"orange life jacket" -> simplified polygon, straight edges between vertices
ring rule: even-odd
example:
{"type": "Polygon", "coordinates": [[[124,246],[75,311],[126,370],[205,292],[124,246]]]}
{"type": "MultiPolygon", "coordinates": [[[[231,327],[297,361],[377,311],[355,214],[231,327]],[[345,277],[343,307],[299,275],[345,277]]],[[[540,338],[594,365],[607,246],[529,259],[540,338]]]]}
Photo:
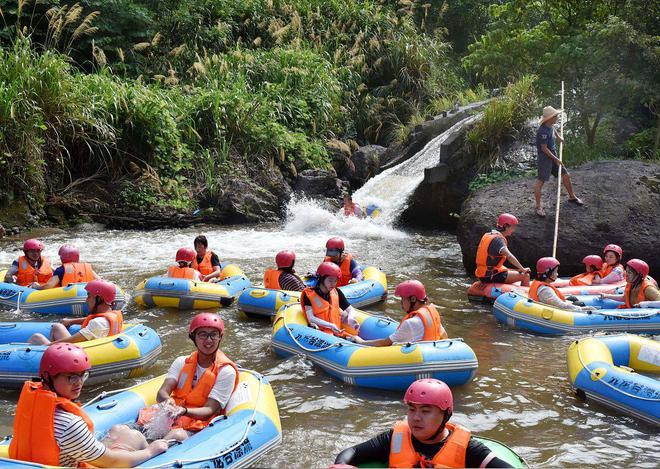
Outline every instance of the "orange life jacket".
{"type": "Polygon", "coordinates": [[[118,335],[122,331],[123,321],[123,315],[121,311],[108,311],[108,312],[96,314],[92,314],[87,316],[82,324],[81,328],[86,327],[92,319],[101,317],[106,319],[109,324],[109,329],[108,336],[118,335]]]}
{"type": "MultiPolygon", "coordinates": [[[[342,259],[339,265],[341,272],[341,276],[337,284],[338,287],[348,285],[352,277],[352,272],[350,267],[352,262],[353,258],[350,254],[345,254],[342,259]]],[[[331,257],[325,257],[324,262],[334,262],[331,257]]]]}
{"type": "Polygon", "coordinates": [[[394,424],[389,457],[389,467],[394,468],[428,467],[441,468],[464,468],[466,463],[466,452],[471,436],[471,432],[462,426],[446,423],[446,427],[451,433],[439,450],[430,461],[415,451],[412,440],[412,435],[407,421],[399,421],[394,424]]]}
{"type": "Polygon", "coordinates": [[[610,274],[615,268],[619,267],[623,268],[623,266],[619,263],[618,263],[613,266],[606,263],[604,263],[601,269],[601,273],[600,274],[601,278],[603,278],[610,274]]]}
{"type": "Polygon", "coordinates": [[[632,292],[633,288],[631,283],[627,283],[624,294],[625,305],[623,305],[619,308],[632,308],[636,304],[642,301],[646,301],[645,290],[650,287],[653,286],[657,288],[657,284],[653,278],[648,275],[641,283],[638,287],[637,292],[636,298],[634,301],[632,298],[632,292]]]}
{"type": "Polygon", "coordinates": [[[538,295],[538,291],[541,286],[545,286],[551,288],[559,298],[563,301],[565,301],[565,297],[557,288],[550,284],[543,282],[539,280],[533,280],[529,288],[528,297],[529,298],[536,302],[540,302],[538,295]]]}
{"type": "Polygon", "coordinates": [[[67,263],[63,264],[64,270],[64,274],[61,281],[61,286],[64,287],[74,283],[80,283],[94,281],[94,273],[91,264],[87,263],[67,263]]]}
{"type": "Polygon", "coordinates": [[[478,277],[486,277],[493,273],[497,273],[508,270],[504,265],[506,258],[506,254],[499,254],[495,256],[490,256],[488,253],[491,242],[495,239],[500,238],[504,240],[505,246],[508,245],[506,238],[501,232],[494,230],[483,235],[478,246],[475,262],[477,266],[474,274],[478,277]]]}
{"type": "MultiPolygon", "coordinates": [[[[332,289],[329,294],[329,301],[324,300],[313,288],[306,288],[301,294],[301,305],[303,301],[303,297],[307,299],[306,303],[311,306],[314,316],[320,319],[333,324],[339,329],[342,328],[340,308],[339,305],[339,297],[336,289],[332,289]]],[[[341,336],[341,334],[334,334],[332,330],[326,327],[319,327],[319,329],[326,333],[341,336]]]]}
{"type": "Polygon", "coordinates": [[[280,289],[281,287],[279,281],[281,274],[284,272],[278,269],[269,268],[265,271],[264,278],[264,287],[270,289],[280,289]]]}
{"type": "Polygon", "coordinates": [[[422,306],[418,309],[407,314],[400,323],[399,328],[407,320],[417,315],[422,320],[424,327],[424,335],[422,339],[424,341],[430,341],[441,340],[442,336],[441,329],[441,320],[440,315],[434,305],[431,304],[422,306]]]}
{"type": "MultiPolygon", "coordinates": [[[[206,404],[209,395],[216,381],[217,375],[224,366],[232,366],[236,372],[236,377],[233,388],[235,390],[239,381],[239,370],[235,363],[228,358],[220,349],[216,353],[215,362],[207,368],[194,386],[192,384],[197,368],[197,360],[198,352],[196,351],[186,358],[185,363],[178,378],[178,382],[177,386],[172,393],[172,397],[175,401],[177,405],[189,408],[195,408],[202,407],[206,404]]],[[[208,425],[214,416],[204,420],[186,416],[181,416],[175,422],[174,427],[192,431],[200,431],[208,425]]],[[[225,411],[222,409],[221,414],[225,411]]]]}
{"type": "Polygon", "coordinates": [[[599,270],[594,272],[586,272],[573,277],[569,281],[569,285],[576,286],[585,286],[592,285],[594,279],[596,275],[600,275],[599,270]]]}
{"type": "Polygon", "coordinates": [[[15,413],[13,435],[9,448],[9,458],[54,466],[59,466],[60,449],[54,435],[54,420],[55,408],[58,407],[82,418],[91,432],[94,431],[93,423],[81,407],[67,398],[57,396],[54,392],[44,389],[41,383],[26,381],[20,395],[15,413]]]}
{"type": "Polygon", "coordinates": [[[170,266],[168,269],[168,277],[175,278],[189,279],[191,280],[195,279],[195,274],[196,270],[192,268],[188,267],[182,268],[178,266],[170,266]]]}
{"type": "Polygon", "coordinates": [[[52,278],[53,273],[49,259],[44,256],[40,256],[41,264],[39,269],[35,269],[29,262],[26,256],[20,256],[18,261],[17,284],[21,286],[28,286],[36,281],[40,284],[45,284],[52,278]]]}
{"type": "Polygon", "coordinates": [[[214,252],[207,250],[203,258],[201,263],[198,263],[196,255],[192,265],[192,268],[199,271],[202,276],[206,276],[214,272],[214,269],[211,262],[211,258],[214,252]]]}

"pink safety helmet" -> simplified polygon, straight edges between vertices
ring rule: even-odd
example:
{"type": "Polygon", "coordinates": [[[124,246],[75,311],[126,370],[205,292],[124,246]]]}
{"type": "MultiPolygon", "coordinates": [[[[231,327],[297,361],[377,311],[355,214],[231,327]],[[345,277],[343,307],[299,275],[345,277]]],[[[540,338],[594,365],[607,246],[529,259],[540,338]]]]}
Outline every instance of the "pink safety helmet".
{"type": "Polygon", "coordinates": [[[345,249],[345,244],[343,240],[338,237],[334,237],[329,239],[326,243],[326,249],[328,250],[332,250],[334,249],[342,251],[345,249]]]}
{"type": "Polygon", "coordinates": [[[275,260],[278,268],[288,268],[293,266],[296,258],[295,252],[290,250],[284,250],[277,253],[275,260]]]}
{"type": "Polygon", "coordinates": [[[497,224],[498,226],[503,228],[505,225],[516,226],[519,224],[517,217],[511,214],[507,213],[503,213],[498,216],[497,224]]]}
{"type": "Polygon", "coordinates": [[[40,241],[36,239],[29,239],[24,242],[23,247],[23,251],[25,252],[29,250],[36,250],[41,252],[44,248],[44,244],[40,241]]]}
{"type": "Polygon", "coordinates": [[[198,328],[204,327],[215,328],[223,335],[225,327],[224,322],[221,317],[217,314],[213,313],[200,313],[195,316],[192,320],[189,327],[189,335],[192,337],[195,332],[198,328]]]}
{"type": "Polygon", "coordinates": [[[418,280],[407,280],[397,285],[394,295],[402,298],[406,297],[408,298],[413,296],[417,298],[417,300],[422,301],[427,299],[427,296],[424,285],[418,280]]]}
{"type": "Polygon", "coordinates": [[[603,265],[603,260],[600,256],[596,255],[587,255],[581,262],[587,266],[592,266],[596,268],[597,269],[601,269],[603,265]]]}
{"type": "Polygon", "coordinates": [[[51,378],[61,373],[81,373],[89,370],[91,366],[89,358],[84,350],[80,347],[71,343],[58,343],[48,347],[41,358],[39,370],[39,374],[43,379],[46,372],[51,378]]]}
{"type": "Polygon", "coordinates": [[[191,248],[184,247],[179,249],[178,250],[175,258],[176,262],[194,262],[196,255],[196,251],[191,248]]]}
{"type": "Polygon", "coordinates": [[[68,263],[75,263],[79,262],[80,257],[80,253],[78,248],[74,245],[70,244],[63,244],[59,249],[58,254],[63,264],[68,263]]]}
{"type": "Polygon", "coordinates": [[[543,257],[538,260],[536,266],[537,275],[546,275],[555,268],[561,264],[556,258],[552,257],[543,257]]]}
{"type": "Polygon", "coordinates": [[[626,262],[626,266],[629,267],[639,274],[643,278],[647,277],[650,270],[648,265],[645,261],[638,259],[632,259],[626,262]]]}
{"type": "Polygon", "coordinates": [[[438,407],[443,410],[453,414],[453,398],[451,390],[446,383],[437,379],[420,379],[411,384],[405,393],[403,401],[407,404],[413,404],[430,405],[438,407]]]}
{"type": "Polygon", "coordinates": [[[331,276],[339,279],[341,276],[341,271],[340,267],[335,264],[331,262],[322,262],[317,269],[316,274],[321,277],[331,276]]]}
{"type": "Polygon", "coordinates": [[[615,244],[607,244],[603,250],[603,254],[604,254],[608,251],[612,251],[618,255],[619,261],[623,256],[623,251],[621,247],[615,244]]]}
{"type": "Polygon", "coordinates": [[[102,299],[105,304],[111,305],[115,301],[116,295],[116,287],[113,283],[103,280],[92,280],[86,284],[85,289],[87,292],[102,299]]]}

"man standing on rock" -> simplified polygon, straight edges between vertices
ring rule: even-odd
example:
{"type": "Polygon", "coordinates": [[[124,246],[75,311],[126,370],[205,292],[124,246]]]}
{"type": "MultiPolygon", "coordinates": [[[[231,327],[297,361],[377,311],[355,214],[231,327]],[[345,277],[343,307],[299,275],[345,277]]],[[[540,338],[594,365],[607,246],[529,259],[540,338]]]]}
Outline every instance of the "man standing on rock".
{"type": "Polygon", "coordinates": [[[548,181],[551,174],[557,178],[561,166],[562,178],[562,182],[569,194],[569,201],[578,205],[583,205],[583,201],[575,195],[569,173],[558,157],[555,142],[555,137],[562,143],[564,141],[553,126],[557,122],[558,117],[562,110],[557,110],[550,106],[546,106],[543,110],[543,115],[540,120],[540,125],[536,135],[537,157],[537,166],[538,170],[537,177],[534,188],[534,193],[536,205],[536,214],[541,217],[545,217],[546,215],[541,202],[541,194],[544,183],[548,181]]]}

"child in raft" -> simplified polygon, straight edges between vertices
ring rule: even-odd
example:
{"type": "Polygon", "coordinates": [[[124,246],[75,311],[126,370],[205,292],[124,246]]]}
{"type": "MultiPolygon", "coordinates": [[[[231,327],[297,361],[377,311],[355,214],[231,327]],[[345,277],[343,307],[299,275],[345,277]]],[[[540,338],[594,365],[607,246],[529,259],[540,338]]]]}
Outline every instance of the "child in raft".
{"type": "Polygon", "coordinates": [[[342,238],[334,237],[326,241],[326,257],[324,258],[324,262],[330,262],[335,264],[340,267],[341,275],[338,284],[339,287],[343,286],[363,280],[363,274],[358,262],[353,257],[350,253],[345,253],[345,244],[342,238]]]}
{"type": "Polygon", "coordinates": [[[610,299],[625,302],[619,308],[646,307],[657,307],[648,305],[660,304],[660,291],[657,283],[653,278],[649,276],[649,266],[645,261],[638,259],[631,259],[626,266],[626,287],[623,295],[605,294],[599,296],[604,299],[610,299]]]}
{"type": "Polygon", "coordinates": [[[549,305],[563,310],[578,311],[583,311],[594,310],[594,307],[575,304],[567,300],[561,292],[551,284],[558,278],[559,261],[553,257],[545,257],[538,260],[536,265],[537,279],[533,280],[529,288],[528,297],[532,300],[536,302],[549,305]]]}
{"type": "Polygon", "coordinates": [[[621,247],[615,244],[608,244],[603,251],[605,264],[604,263],[599,277],[595,277],[592,282],[592,284],[615,284],[623,282],[625,279],[625,270],[621,262],[622,262],[623,251],[621,247]]]}
{"type": "Polygon", "coordinates": [[[178,357],[171,366],[164,381],[157,394],[157,405],[141,410],[138,423],[144,426],[155,417],[158,411],[164,408],[170,409],[173,420],[172,429],[164,438],[182,441],[209,425],[213,418],[222,414],[239,382],[239,372],[237,366],[220,350],[219,346],[224,334],[224,322],[217,313],[200,313],[193,318],[189,327],[189,337],[195,345],[196,349],[191,355],[178,357]]]}
{"type": "Polygon", "coordinates": [[[34,283],[31,287],[38,290],[45,290],[60,287],[65,287],[71,284],[88,282],[101,279],[93,270],[91,264],[79,262],[80,258],[80,251],[75,245],[69,244],[65,244],[60,247],[58,253],[61,262],[61,266],[54,270],[53,275],[49,281],[44,284],[34,283]]]}
{"type": "Polygon", "coordinates": [[[36,239],[29,239],[24,242],[22,249],[24,254],[14,261],[5,274],[4,282],[9,283],[15,283],[20,286],[30,287],[46,284],[52,277],[53,273],[49,259],[41,254],[45,245],[40,241],[36,239]]]}
{"type": "Polygon", "coordinates": [[[192,265],[196,256],[195,250],[191,248],[180,248],[177,252],[175,257],[176,265],[171,265],[168,269],[166,276],[170,278],[178,278],[187,279],[199,282],[201,282],[202,278],[200,272],[192,268],[192,265]]]}
{"type": "Polygon", "coordinates": [[[600,279],[601,271],[603,265],[603,261],[601,257],[597,255],[589,255],[584,258],[582,262],[585,266],[585,273],[580,274],[571,278],[568,285],[577,286],[583,286],[592,285],[594,279],[600,279]]]}
{"type": "Polygon", "coordinates": [[[305,283],[295,272],[294,268],[296,257],[295,252],[290,250],[284,250],[277,253],[275,260],[277,269],[268,268],[264,275],[264,287],[270,289],[292,291],[303,291],[306,287],[305,283]]]}
{"type": "Polygon", "coordinates": [[[222,280],[222,264],[217,254],[208,249],[208,239],[203,235],[199,235],[194,240],[194,247],[196,255],[192,264],[191,267],[199,272],[204,282],[216,282],[222,280]]]}

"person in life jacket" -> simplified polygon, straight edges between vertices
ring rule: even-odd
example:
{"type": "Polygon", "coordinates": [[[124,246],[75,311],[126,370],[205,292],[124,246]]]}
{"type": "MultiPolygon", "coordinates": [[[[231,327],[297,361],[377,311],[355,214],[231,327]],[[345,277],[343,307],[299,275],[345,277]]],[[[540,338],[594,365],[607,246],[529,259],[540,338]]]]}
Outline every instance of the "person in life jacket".
{"type": "Polygon", "coordinates": [[[332,237],[326,243],[326,256],[323,262],[332,262],[339,266],[341,270],[341,278],[338,284],[339,287],[363,280],[363,275],[359,265],[350,253],[345,253],[345,243],[340,237],[332,237]]]}
{"type": "MultiPolygon", "coordinates": [[[[204,429],[214,417],[223,414],[231,396],[239,381],[239,369],[219,348],[224,332],[224,323],[217,313],[200,313],[192,319],[189,329],[189,337],[195,345],[196,350],[188,356],[180,356],[173,362],[157,395],[157,400],[161,408],[167,406],[171,411],[171,415],[174,420],[172,429],[164,438],[182,441],[193,433],[204,429]]],[[[142,410],[140,423],[144,424],[154,413],[147,408],[142,410]]]]}
{"type": "MultiPolygon", "coordinates": [[[[91,366],[89,358],[83,349],[73,344],[55,344],[48,347],[41,358],[39,371],[41,382],[26,381],[19,398],[14,418],[13,435],[9,448],[9,457],[13,459],[54,466],[73,466],[90,464],[96,467],[133,467],[166,451],[169,445],[163,440],[155,441],[134,451],[106,446],[95,438],[93,423],[84,411],[75,401],[80,395],[91,366]]],[[[116,438],[121,440],[124,429],[112,427],[116,438]]]]}
{"type": "Polygon", "coordinates": [[[411,343],[423,341],[435,341],[449,338],[442,324],[440,315],[435,306],[429,302],[424,285],[416,280],[408,280],[399,284],[395,290],[395,296],[400,297],[402,309],[406,314],[396,331],[388,337],[370,340],[364,340],[356,336],[352,340],[363,345],[378,346],[389,346],[395,343],[411,343]]]}
{"type": "Polygon", "coordinates": [[[57,343],[76,343],[120,334],[123,326],[123,316],[121,311],[112,309],[116,296],[116,287],[113,283],[102,280],[94,280],[86,284],[85,289],[87,293],[86,305],[90,314],[82,318],[65,318],[60,323],[53,323],[49,339],[38,332],[29,339],[29,343],[47,345],[57,343]],[[81,329],[73,335],[69,332],[68,327],[81,324],[81,329]]]}
{"type": "Polygon", "coordinates": [[[58,252],[61,262],[61,266],[54,270],[52,278],[47,283],[42,285],[36,284],[32,288],[43,290],[59,287],[65,287],[71,284],[88,282],[101,279],[93,270],[91,264],[79,262],[80,258],[80,253],[78,248],[71,244],[65,244],[60,247],[58,252]]]}
{"type": "Polygon", "coordinates": [[[530,285],[528,293],[528,298],[536,302],[546,304],[564,310],[578,311],[583,310],[594,310],[594,307],[586,306],[582,303],[578,302],[576,297],[566,297],[555,287],[551,284],[558,278],[559,261],[553,257],[545,257],[538,260],[536,265],[537,277],[530,285]]]}
{"type": "Polygon", "coordinates": [[[353,337],[353,335],[344,331],[344,324],[356,331],[360,328],[359,323],[354,317],[355,313],[342,291],[336,288],[342,274],[339,267],[331,262],[324,262],[319,265],[316,274],[319,280],[316,287],[309,287],[302,291],[300,298],[300,303],[305,313],[310,326],[319,328],[321,331],[341,337],[353,337]]]}
{"type": "Polygon", "coordinates": [[[192,266],[196,254],[194,249],[190,248],[179,248],[175,256],[176,265],[171,265],[168,269],[166,276],[170,278],[176,278],[187,279],[195,281],[202,281],[202,277],[199,271],[195,270],[192,266]]]}
{"type": "Polygon", "coordinates": [[[515,232],[519,223],[518,218],[511,214],[505,213],[498,215],[497,228],[483,235],[477,248],[475,276],[483,283],[514,283],[520,281],[522,286],[529,286],[530,276],[531,269],[523,267],[516,257],[509,251],[507,239],[515,232]],[[507,260],[518,270],[507,269],[504,265],[507,260]]]}
{"type": "Polygon", "coordinates": [[[41,254],[44,248],[44,244],[40,241],[35,239],[29,239],[24,242],[23,247],[24,255],[14,261],[7,271],[4,280],[7,283],[15,283],[21,286],[29,287],[33,288],[47,283],[52,278],[53,273],[49,259],[41,254]]]}
{"type": "Polygon", "coordinates": [[[585,272],[571,278],[568,285],[578,286],[585,285],[592,285],[595,279],[600,279],[601,271],[603,265],[603,261],[601,257],[597,255],[589,255],[584,258],[582,262],[585,266],[585,272]]]}
{"type": "Polygon", "coordinates": [[[402,468],[427,467],[473,468],[480,467],[513,467],[504,461],[496,457],[487,446],[475,439],[467,428],[449,422],[453,412],[453,398],[450,388],[443,382],[436,379],[420,379],[411,384],[404,395],[403,401],[407,407],[407,420],[396,421],[392,428],[365,442],[344,450],[335,458],[335,463],[331,468],[354,467],[368,463],[375,464],[379,467],[402,468]]]}
{"type": "Polygon", "coordinates": [[[626,286],[623,295],[607,294],[601,294],[600,297],[604,299],[612,299],[624,303],[618,308],[646,307],[655,307],[656,302],[660,301],[660,291],[657,283],[653,278],[649,276],[649,266],[645,261],[638,259],[632,259],[626,263],[626,269],[625,273],[626,279],[626,286]]]}
{"type": "Polygon", "coordinates": [[[594,284],[615,284],[622,283],[625,279],[625,269],[622,263],[623,251],[621,247],[615,244],[608,244],[603,251],[604,259],[605,263],[603,264],[599,278],[595,278],[592,282],[594,284]]]}
{"type": "Polygon", "coordinates": [[[277,253],[275,260],[277,269],[268,268],[264,275],[264,287],[270,289],[293,291],[303,291],[306,287],[303,281],[295,272],[294,267],[296,256],[295,252],[290,250],[285,250],[277,253]]]}
{"type": "Polygon", "coordinates": [[[354,216],[360,218],[365,218],[366,214],[359,204],[353,202],[352,198],[350,194],[346,194],[343,198],[343,212],[344,216],[349,217],[354,216]]]}
{"type": "Polygon", "coordinates": [[[192,268],[198,271],[201,275],[202,281],[207,282],[217,279],[218,281],[222,279],[222,266],[219,257],[212,251],[208,249],[208,239],[203,235],[198,235],[194,240],[194,247],[196,254],[192,264],[192,268]]]}

